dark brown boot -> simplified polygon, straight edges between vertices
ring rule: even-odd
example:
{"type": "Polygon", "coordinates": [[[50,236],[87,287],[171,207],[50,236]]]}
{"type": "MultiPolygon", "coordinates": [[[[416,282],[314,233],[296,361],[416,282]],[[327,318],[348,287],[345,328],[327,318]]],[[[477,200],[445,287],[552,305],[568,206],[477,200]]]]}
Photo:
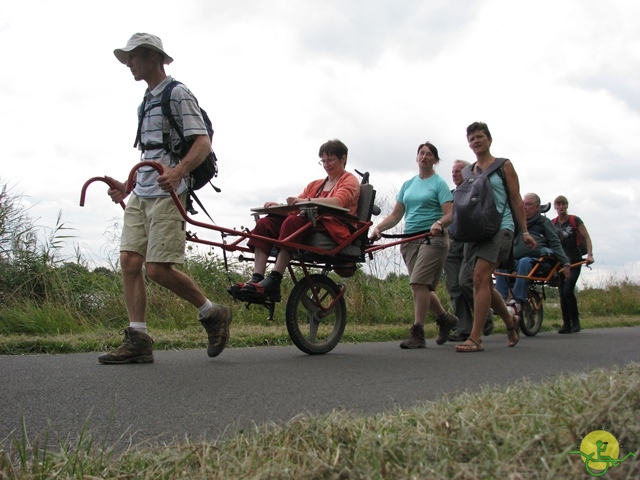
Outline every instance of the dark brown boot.
{"type": "Polygon", "coordinates": [[[129,327],[123,331],[124,335],[124,339],[122,344],[116,351],[100,355],[98,359],[100,363],[105,364],[149,363],[153,363],[154,359],[152,349],[153,340],[146,332],[129,327]]]}
{"type": "Polygon", "coordinates": [[[208,335],[208,342],[207,353],[209,357],[216,357],[223,351],[227,344],[229,337],[229,325],[232,319],[232,312],[230,308],[226,306],[220,306],[218,312],[214,315],[200,320],[208,335]]]}
{"type": "Polygon", "coordinates": [[[563,325],[558,331],[558,333],[563,334],[567,334],[572,333],[572,328],[571,323],[567,320],[563,319],[563,325]]]}
{"type": "Polygon", "coordinates": [[[458,318],[455,316],[445,312],[435,320],[438,326],[438,333],[435,340],[436,344],[441,345],[445,344],[449,339],[451,330],[457,326],[458,318]]]}
{"type": "Polygon", "coordinates": [[[400,348],[405,349],[409,349],[426,348],[426,345],[423,326],[418,324],[414,324],[410,330],[410,335],[408,339],[400,343],[400,348]]]}

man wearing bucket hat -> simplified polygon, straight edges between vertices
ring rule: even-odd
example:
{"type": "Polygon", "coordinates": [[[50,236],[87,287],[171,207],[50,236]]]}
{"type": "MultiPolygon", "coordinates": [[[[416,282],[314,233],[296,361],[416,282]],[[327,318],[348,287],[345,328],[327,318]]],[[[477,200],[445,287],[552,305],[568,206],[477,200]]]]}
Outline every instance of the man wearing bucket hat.
{"type": "MultiPolygon", "coordinates": [[[[118,349],[100,356],[98,361],[104,364],[153,363],[152,338],[147,334],[146,317],[146,294],[145,273],[152,280],[195,306],[199,312],[198,318],[208,335],[208,355],[213,358],[223,351],[227,343],[232,316],[230,307],[213,304],[202,292],[191,278],[173,267],[183,262],[186,237],[185,224],[170,194],[173,190],[185,204],[187,187],[184,178],[203,161],[212,149],[207,130],[195,97],[183,84],[179,83],[172,89],[170,103],[173,116],[192,145],[181,160],[164,148],[161,102],[163,89],[174,80],[165,73],[164,67],[174,59],[165,52],[159,37],[145,33],[135,33],[123,48],[114,50],[115,57],[130,69],[136,81],[143,81],[148,85],[144,100],[139,108],[141,160],[158,162],[163,165],[164,173],[160,176],[154,168],[144,166],[138,170],[132,195],[126,207],[121,238],[120,256],[125,298],[130,324],[124,331],[124,341],[118,349]]],[[[107,192],[115,203],[120,203],[126,196],[125,183],[106,176],[116,186],[107,192]]],[[[179,140],[179,135],[171,130],[170,137],[171,147],[179,140]]]]}

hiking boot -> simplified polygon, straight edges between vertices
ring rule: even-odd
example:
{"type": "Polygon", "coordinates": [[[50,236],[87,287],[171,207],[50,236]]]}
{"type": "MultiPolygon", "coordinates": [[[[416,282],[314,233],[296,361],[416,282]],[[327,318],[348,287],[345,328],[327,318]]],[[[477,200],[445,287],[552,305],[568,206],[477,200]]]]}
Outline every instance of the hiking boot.
{"type": "Polygon", "coordinates": [[[112,352],[103,354],[98,357],[98,361],[103,364],[116,364],[139,363],[153,363],[154,360],[152,350],[153,339],[146,332],[129,327],[123,331],[124,335],[124,339],[122,345],[116,350],[112,352]]]}
{"type": "Polygon", "coordinates": [[[426,345],[424,333],[424,327],[418,324],[414,324],[410,330],[410,335],[408,339],[400,343],[400,348],[405,349],[409,349],[426,348],[426,345]]]}
{"type": "Polygon", "coordinates": [[[235,298],[241,298],[241,290],[246,284],[251,283],[258,283],[264,279],[263,275],[257,273],[253,273],[251,277],[247,282],[243,283],[236,283],[232,285],[227,288],[227,292],[235,298]]]}
{"type": "Polygon", "coordinates": [[[278,302],[281,300],[281,289],[280,291],[281,278],[277,278],[272,272],[259,282],[250,282],[245,284],[243,288],[241,288],[240,293],[244,295],[254,296],[258,295],[265,296],[271,301],[278,302]]]}
{"type": "Polygon", "coordinates": [[[563,319],[563,323],[562,327],[558,330],[558,333],[563,334],[568,334],[572,333],[572,329],[571,322],[567,320],[563,319]]]}
{"type": "Polygon", "coordinates": [[[436,322],[438,326],[438,334],[435,340],[436,344],[441,345],[445,344],[449,339],[451,330],[455,328],[458,322],[458,318],[446,312],[436,319],[436,322]]]}
{"type": "Polygon", "coordinates": [[[229,307],[220,305],[217,313],[209,317],[199,320],[208,334],[208,342],[207,353],[209,357],[216,357],[223,351],[227,344],[229,337],[229,325],[232,319],[232,312],[229,307]]]}

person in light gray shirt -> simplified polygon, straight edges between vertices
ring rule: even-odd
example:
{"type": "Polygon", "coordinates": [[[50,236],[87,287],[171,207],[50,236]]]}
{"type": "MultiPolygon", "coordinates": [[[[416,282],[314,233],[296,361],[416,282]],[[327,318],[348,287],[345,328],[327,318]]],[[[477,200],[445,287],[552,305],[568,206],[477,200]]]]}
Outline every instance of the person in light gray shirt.
{"type": "MultiPolygon", "coordinates": [[[[211,150],[211,143],[203,117],[193,94],[182,84],[175,85],[171,91],[170,104],[172,115],[183,132],[188,148],[180,149],[174,148],[179,136],[171,130],[168,152],[163,141],[163,126],[165,122],[161,106],[162,92],[174,80],[165,73],[164,67],[174,59],[165,52],[160,38],[146,33],[136,33],[129,40],[125,47],[114,51],[116,58],[129,68],[136,81],[144,81],[148,86],[142,105],[138,108],[139,124],[139,142],[143,160],[156,162],[163,165],[163,175],[159,174],[153,167],[146,166],[137,170],[136,183],[125,210],[121,240],[120,261],[123,278],[124,294],[130,325],[124,331],[124,341],[118,349],[99,356],[98,361],[104,364],[153,363],[152,340],[147,331],[146,312],[147,301],[145,276],[192,304],[198,309],[198,317],[208,336],[207,354],[211,357],[219,355],[227,344],[232,313],[229,307],[213,304],[203,293],[193,280],[173,266],[183,263],[186,239],[185,222],[171,194],[174,190],[184,207],[187,197],[186,176],[203,162],[211,150]],[[187,150],[179,159],[174,152],[187,150]]],[[[115,203],[121,203],[127,195],[125,183],[106,176],[112,188],[107,192],[115,203]]]]}

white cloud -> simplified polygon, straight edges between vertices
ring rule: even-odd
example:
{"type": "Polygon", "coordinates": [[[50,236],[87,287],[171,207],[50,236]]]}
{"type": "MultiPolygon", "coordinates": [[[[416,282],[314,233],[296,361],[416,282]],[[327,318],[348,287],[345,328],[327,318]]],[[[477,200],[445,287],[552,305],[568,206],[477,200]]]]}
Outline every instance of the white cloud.
{"type": "Polygon", "coordinates": [[[639,173],[635,167],[639,151],[635,138],[640,128],[640,88],[635,80],[640,61],[640,33],[636,26],[640,4],[627,0],[604,3],[591,0],[543,1],[532,4],[503,0],[390,2],[386,0],[303,2],[272,0],[232,2],[190,0],[177,5],[167,0],[96,4],[72,0],[14,2],[0,9],[0,102],[0,124],[3,132],[2,177],[31,198],[40,223],[52,226],[60,210],[67,225],[76,228],[77,241],[97,262],[103,254],[104,233],[121,211],[107,199],[102,185],[90,187],[86,208],[78,207],[80,188],[86,179],[107,174],[123,178],[138,158],[132,145],[136,127],[135,109],[145,90],[111,54],[138,30],[158,34],[175,61],[166,71],[188,84],[215,122],[214,146],[221,161],[220,195],[203,189],[201,196],[219,226],[234,227],[249,225],[248,207],[299,192],[306,182],[323,174],[316,163],[318,146],[329,138],[341,138],[350,148],[349,167],[370,171],[372,181],[380,193],[392,198],[403,181],[415,173],[415,148],[426,139],[437,145],[443,158],[438,170],[447,181],[454,158],[473,159],[464,139],[466,125],[476,120],[487,121],[494,137],[493,154],[512,158],[520,177],[522,191],[535,191],[547,202],[561,193],[570,198],[572,212],[583,218],[595,243],[596,268],[623,271],[640,260],[635,244],[640,227],[639,173]]]}

